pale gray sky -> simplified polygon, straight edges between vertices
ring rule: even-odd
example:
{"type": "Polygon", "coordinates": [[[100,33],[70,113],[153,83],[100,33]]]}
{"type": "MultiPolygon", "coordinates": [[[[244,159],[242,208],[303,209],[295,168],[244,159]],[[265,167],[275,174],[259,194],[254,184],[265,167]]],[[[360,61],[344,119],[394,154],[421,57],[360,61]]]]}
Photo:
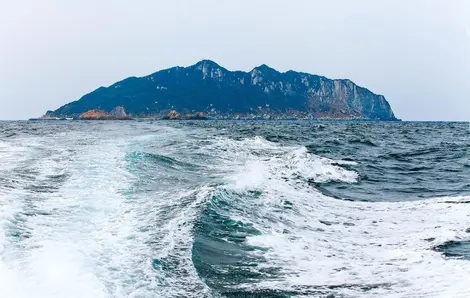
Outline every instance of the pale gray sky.
{"type": "Polygon", "coordinates": [[[470,0],[359,0],[351,1],[283,0],[237,0],[229,1],[211,0],[187,1],[61,0],[0,0],[0,119],[23,119],[38,116],[48,110],[77,99],[100,86],[106,86],[130,76],[141,76],[176,65],[188,66],[204,58],[213,60],[231,70],[250,70],[255,66],[265,63],[281,71],[294,70],[318,74],[333,78],[348,78],[372,91],[386,96],[397,116],[405,120],[470,120],[470,0]]]}

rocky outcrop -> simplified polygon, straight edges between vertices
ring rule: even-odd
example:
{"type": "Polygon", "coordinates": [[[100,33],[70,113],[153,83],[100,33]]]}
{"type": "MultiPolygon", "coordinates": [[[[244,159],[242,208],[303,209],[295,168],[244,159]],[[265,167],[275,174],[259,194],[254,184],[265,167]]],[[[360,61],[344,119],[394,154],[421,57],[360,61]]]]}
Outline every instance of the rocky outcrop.
{"type": "Polygon", "coordinates": [[[197,112],[195,113],[189,114],[191,113],[185,114],[184,118],[187,120],[207,120],[208,118],[206,114],[202,112],[197,112]]]}
{"type": "Polygon", "coordinates": [[[110,112],[112,113],[107,113],[106,111],[100,110],[95,110],[97,109],[86,111],[88,112],[83,113],[78,116],[78,119],[83,120],[128,120],[132,119],[125,113],[125,111],[123,107],[116,107],[110,112]]]}
{"type": "Polygon", "coordinates": [[[128,119],[129,117],[126,113],[124,108],[121,106],[116,106],[110,113],[110,115],[115,119],[128,119]]]}
{"type": "Polygon", "coordinates": [[[163,115],[165,119],[178,119],[183,118],[180,113],[191,115],[199,111],[209,118],[262,118],[266,119],[291,118],[393,120],[397,120],[389,104],[384,96],[375,94],[365,88],[361,87],[346,79],[333,80],[321,76],[293,71],[279,72],[266,65],[259,66],[248,72],[230,71],[209,60],[204,60],[192,66],[186,67],[176,67],[160,71],[145,77],[138,78],[132,77],[116,83],[107,88],[102,87],[76,101],[65,105],[52,112],[60,117],[69,116],[76,116],[91,109],[97,109],[105,111],[116,117],[129,114],[139,117],[163,115]]]}
{"type": "Polygon", "coordinates": [[[81,114],[80,113],[79,119],[82,120],[111,120],[112,118],[112,116],[106,112],[101,110],[90,110],[86,112],[81,114]]]}
{"type": "Polygon", "coordinates": [[[167,115],[163,117],[163,119],[168,120],[180,120],[181,118],[181,114],[174,110],[171,110],[167,115]]]}

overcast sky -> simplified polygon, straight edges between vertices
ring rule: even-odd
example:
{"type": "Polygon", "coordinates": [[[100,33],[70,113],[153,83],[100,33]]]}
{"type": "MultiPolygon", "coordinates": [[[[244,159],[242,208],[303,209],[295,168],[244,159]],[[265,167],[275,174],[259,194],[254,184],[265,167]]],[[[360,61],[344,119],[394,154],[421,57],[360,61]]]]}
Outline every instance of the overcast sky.
{"type": "Polygon", "coordinates": [[[376,93],[385,95],[397,116],[405,120],[470,120],[470,1],[462,0],[348,0],[340,1],[310,0],[300,1],[257,0],[210,1],[100,0],[61,1],[47,0],[0,0],[0,119],[23,119],[39,116],[49,109],[55,109],[101,86],[106,86],[130,76],[143,76],[163,68],[191,65],[204,58],[213,60],[230,70],[249,70],[260,64],[267,64],[281,71],[294,70],[318,74],[333,78],[348,78],[376,93]]]}

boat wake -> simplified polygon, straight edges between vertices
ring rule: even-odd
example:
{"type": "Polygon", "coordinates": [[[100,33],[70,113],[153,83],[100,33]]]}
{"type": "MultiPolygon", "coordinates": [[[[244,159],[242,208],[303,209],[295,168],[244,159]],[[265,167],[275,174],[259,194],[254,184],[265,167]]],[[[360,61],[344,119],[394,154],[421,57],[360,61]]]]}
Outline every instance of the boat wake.
{"type": "Polygon", "coordinates": [[[468,256],[470,200],[469,196],[441,197],[417,201],[384,202],[364,202],[334,198],[318,187],[332,182],[343,188],[362,183],[354,161],[329,159],[312,153],[304,146],[292,146],[268,141],[262,137],[231,137],[202,128],[174,128],[149,124],[130,123],[119,130],[105,127],[93,130],[81,129],[44,137],[19,135],[0,142],[0,156],[3,164],[0,172],[0,293],[7,297],[325,297],[470,297],[468,256]]]}

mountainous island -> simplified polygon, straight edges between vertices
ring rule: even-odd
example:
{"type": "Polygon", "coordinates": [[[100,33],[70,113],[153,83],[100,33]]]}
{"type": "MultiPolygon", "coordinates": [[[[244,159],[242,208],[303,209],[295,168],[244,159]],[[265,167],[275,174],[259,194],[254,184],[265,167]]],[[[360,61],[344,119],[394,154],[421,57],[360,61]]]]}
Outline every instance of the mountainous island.
{"type": "Polygon", "coordinates": [[[266,65],[259,66],[248,72],[238,71],[230,71],[209,60],[204,60],[188,67],[175,67],[157,72],[144,77],[130,77],[107,87],[101,87],[77,100],[61,107],[54,111],[49,111],[41,118],[46,119],[87,119],[108,120],[142,118],[163,119],[355,119],[392,121],[397,119],[384,96],[375,94],[365,88],[355,85],[352,81],[345,79],[329,79],[321,76],[292,71],[280,72],[266,65]]]}

